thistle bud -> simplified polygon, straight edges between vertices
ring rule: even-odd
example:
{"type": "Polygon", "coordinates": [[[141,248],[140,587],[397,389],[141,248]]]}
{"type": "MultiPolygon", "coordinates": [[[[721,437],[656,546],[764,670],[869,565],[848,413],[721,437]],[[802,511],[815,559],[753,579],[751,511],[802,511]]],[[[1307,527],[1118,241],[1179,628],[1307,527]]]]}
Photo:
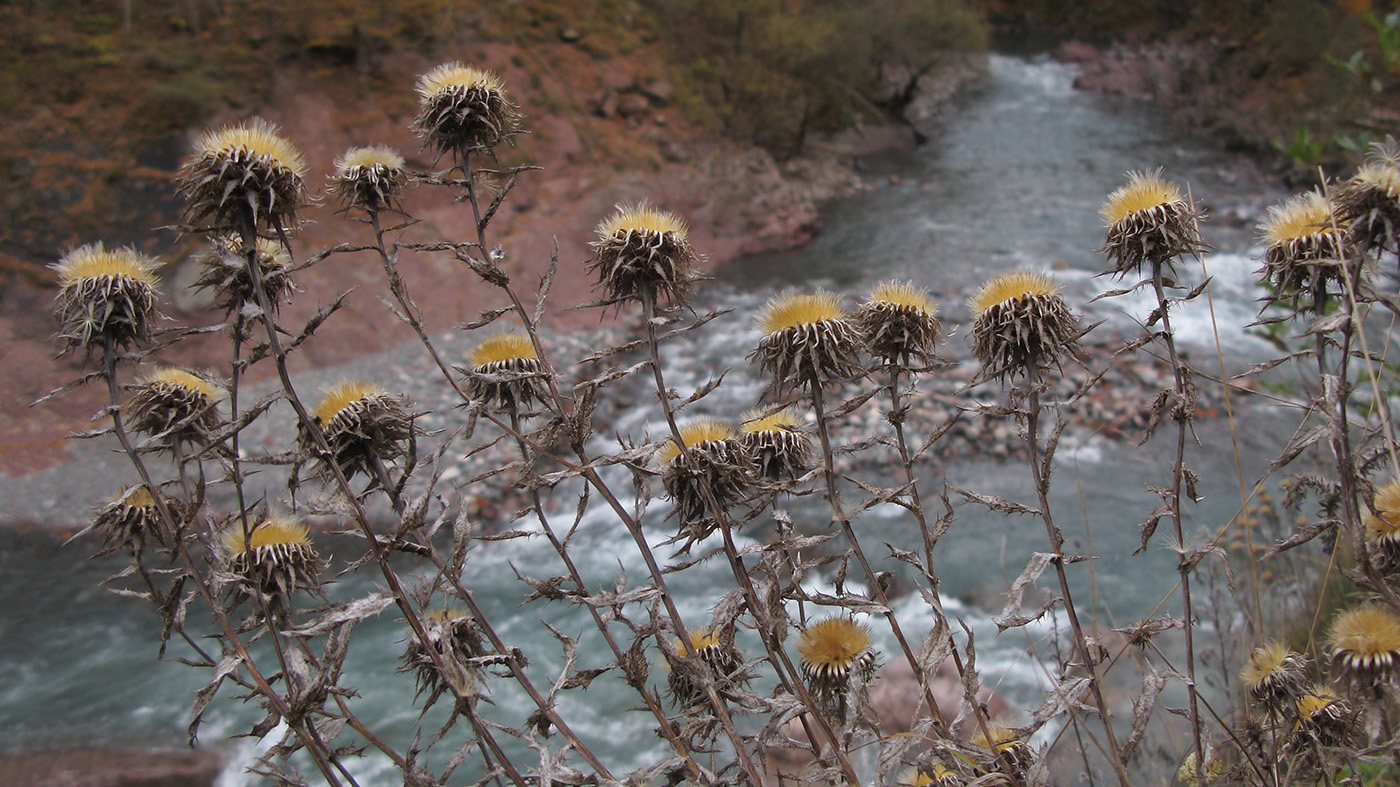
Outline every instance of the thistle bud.
{"type": "Polygon", "coordinates": [[[224,423],[217,406],[227,394],[221,385],[206,375],[168,366],[144,376],[126,405],[132,429],[150,436],[166,447],[172,447],[185,441],[206,447],[224,423]]]}
{"type": "Polygon", "coordinates": [[[1269,207],[1269,219],[1260,226],[1261,239],[1267,244],[1264,254],[1264,267],[1259,271],[1272,289],[1270,302],[1287,302],[1296,310],[1316,311],[1329,294],[1329,285],[1336,285],[1343,277],[1344,232],[1335,215],[1333,206],[1318,192],[1308,192],[1291,198],[1282,205],[1269,207]]]}
{"type": "Polygon", "coordinates": [[[426,691],[433,698],[450,687],[457,696],[469,697],[477,694],[476,680],[477,670],[474,661],[485,653],[480,632],[471,617],[462,610],[437,610],[420,618],[427,643],[411,637],[398,672],[414,672],[416,684],[416,697],[426,691]],[[441,668],[433,657],[434,652],[441,663],[441,668]]]}
{"type": "Polygon", "coordinates": [[[256,589],[276,605],[281,606],[298,589],[318,594],[320,586],[319,576],[324,566],[311,543],[307,526],[299,520],[288,516],[264,516],[253,525],[247,535],[237,521],[225,531],[222,540],[226,570],[240,581],[240,595],[254,595],[256,589]]]}
{"type": "Polygon", "coordinates": [[[321,471],[322,479],[328,481],[333,477],[328,464],[333,462],[347,479],[361,472],[378,481],[374,466],[376,461],[389,464],[408,454],[407,444],[415,435],[414,417],[402,401],[370,383],[358,381],[344,381],[329,388],[311,413],[322,430],[330,454],[323,454],[304,428],[300,429],[299,440],[303,454],[316,457],[322,462],[321,471]]]}
{"type": "Polygon", "coordinates": [[[403,157],[394,149],[384,146],[352,147],[334,162],[335,171],[330,177],[327,191],[338,199],[346,210],[358,209],[367,213],[399,209],[404,187],[408,179],[403,157]]]}
{"type": "Polygon", "coordinates": [[[1397,238],[1400,234],[1400,144],[1390,135],[1384,141],[1371,143],[1364,163],[1352,177],[1338,186],[1333,195],[1338,219],[1347,227],[1353,243],[1367,249],[1397,250],[1397,238]]]}
{"type": "MultiPolygon", "coordinates": [[[[245,303],[257,303],[258,299],[248,267],[248,254],[240,237],[234,234],[223,234],[212,239],[206,251],[196,259],[203,271],[195,284],[198,289],[214,290],[216,296],[215,305],[227,314],[241,311],[245,303]]],[[[258,267],[258,277],[266,294],[269,306],[275,313],[295,288],[292,278],[292,259],[279,242],[259,237],[255,242],[254,262],[258,267]]]]}
{"type": "Polygon", "coordinates": [[[672,668],[668,678],[668,689],[678,706],[687,707],[706,704],[705,686],[707,682],[728,680],[737,674],[742,665],[742,657],[732,641],[726,642],[711,629],[689,631],[686,636],[699,664],[686,662],[686,647],[678,638],[673,645],[674,658],[683,662],[672,668]]]}
{"type": "Polygon", "coordinates": [[[904,282],[886,282],[873,288],[866,303],[858,310],[855,320],[865,344],[873,356],[888,365],[907,367],[915,360],[927,367],[936,357],[932,351],[943,334],[943,328],[936,316],[937,308],[926,291],[904,282]]]}
{"type": "Polygon", "coordinates": [[[790,409],[785,408],[767,416],[757,410],[746,414],[741,422],[739,440],[756,468],[756,475],[774,481],[786,478],[794,480],[807,472],[813,466],[813,446],[804,424],[790,409]]]}
{"type": "Polygon", "coordinates": [[[1162,170],[1148,172],[1128,172],[1128,183],[1112,192],[1100,212],[1107,228],[1104,247],[1098,250],[1108,255],[1114,273],[1123,274],[1138,270],[1144,262],[1168,263],[1174,258],[1203,251],[1205,247],[1200,241],[1195,225],[1199,217],[1193,206],[1183,198],[1178,187],[1162,178],[1162,170]]]}
{"type": "Polygon", "coordinates": [[[469,354],[470,367],[460,370],[466,374],[466,393],[471,398],[482,402],[489,408],[510,413],[545,397],[545,381],[542,375],[543,368],[529,334],[520,330],[510,330],[485,338],[469,354]]]}
{"type": "Polygon", "coordinates": [[[705,420],[680,428],[680,437],[694,464],[693,468],[674,440],[667,441],[659,451],[657,457],[662,469],[662,481],[668,497],[672,500],[681,523],[693,525],[706,519],[707,503],[703,490],[706,484],[721,508],[741,499],[748,486],[746,471],[748,460],[731,427],[722,421],[705,420]]]}
{"type": "Polygon", "coordinates": [[[848,617],[834,616],[815,622],[802,631],[797,646],[801,659],[800,668],[809,688],[818,700],[834,706],[839,716],[844,716],[845,695],[854,685],[863,685],[873,678],[876,667],[877,653],[872,649],[869,629],[848,617]]]}

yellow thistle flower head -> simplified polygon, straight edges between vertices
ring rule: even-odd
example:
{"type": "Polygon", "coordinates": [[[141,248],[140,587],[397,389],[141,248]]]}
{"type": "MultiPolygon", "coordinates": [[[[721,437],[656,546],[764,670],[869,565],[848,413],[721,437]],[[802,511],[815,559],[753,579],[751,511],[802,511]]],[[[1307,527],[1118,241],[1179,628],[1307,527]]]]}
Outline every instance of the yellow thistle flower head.
{"type": "Polygon", "coordinates": [[[1362,514],[1369,540],[1387,550],[1400,550],[1400,477],[1385,484],[1376,491],[1373,502],[1376,514],[1372,514],[1369,510],[1362,514]]]}
{"type": "Polygon", "coordinates": [[[536,349],[528,333],[518,328],[501,332],[485,338],[469,352],[469,362],[477,367],[522,360],[538,360],[536,349]]]}
{"type": "MultiPolygon", "coordinates": [[[[148,537],[153,536],[163,541],[160,517],[155,500],[149,489],[144,484],[136,484],[124,488],[108,501],[97,509],[91,527],[104,537],[104,547],[100,554],[109,554],[123,548],[134,555],[142,553],[148,537]]],[[[174,500],[167,498],[165,502],[172,515],[179,517],[184,515],[184,509],[174,500]]]]}
{"type": "Polygon", "coordinates": [[[1348,677],[1369,681],[1388,678],[1400,670],[1400,618],[1388,608],[1378,604],[1366,604],[1349,610],[1337,616],[1329,629],[1328,642],[1334,668],[1348,677]]]}
{"type": "Polygon", "coordinates": [[[1388,136],[1384,141],[1371,143],[1364,163],[1352,177],[1338,186],[1333,195],[1338,217],[1348,228],[1350,240],[1366,249],[1397,250],[1397,238],[1400,234],[1400,145],[1393,136],[1388,136]]]}
{"type": "Polygon", "coordinates": [[[1151,171],[1133,171],[1128,173],[1128,182],[1111,193],[1100,214],[1106,226],[1105,245],[1100,251],[1107,253],[1113,265],[1113,272],[1122,274],[1137,269],[1145,262],[1168,264],[1176,257],[1206,250],[1199,240],[1195,225],[1199,217],[1191,204],[1184,199],[1179,187],[1163,178],[1161,169],[1151,171]]]}
{"type": "Polygon", "coordinates": [[[998,276],[986,282],[968,302],[968,307],[974,318],[980,317],[994,307],[1007,303],[1041,297],[1060,297],[1061,291],[1057,283],[1045,273],[1037,271],[1019,271],[998,276]]]}
{"type": "Polygon", "coordinates": [[[66,254],[52,267],[57,276],[59,287],[52,311],[60,326],[59,338],[64,341],[64,353],[79,346],[89,351],[108,341],[117,348],[149,341],[157,311],[157,262],[131,248],[107,249],[100,242],[76,248],[66,254]]]}
{"type": "Polygon", "coordinates": [[[53,266],[61,287],[69,287],[84,280],[105,278],[112,279],[126,278],[151,287],[158,286],[159,282],[155,273],[160,264],[130,248],[107,249],[101,242],[76,248],[64,256],[53,266]]]}
{"type": "Polygon", "coordinates": [[[829,321],[844,320],[847,315],[837,295],[823,290],[812,292],[787,292],[773,298],[768,301],[757,316],[758,327],[765,336],[770,336],[789,329],[807,327],[829,321]]]}
{"type": "Polygon", "coordinates": [[[1329,747],[1344,745],[1355,737],[1354,719],[1351,706],[1330,687],[1324,684],[1312,684],[1298,699],[1295,706],[1295,724],[1287,746],[1294,750],[1305,750],[1318,745],[1329,747]]]}
{"type": "Polygon", "coordinates": [[[420,109],[412,128],[440,153],[462,154],[475,150],[489,150],[515,133],[519,119],[516,107],[506,96],[502,81],[494,73],[455,61],[441,64],[420,76],[416,88],[420,101],[420,109]]]}
{"type": "Polygon", "coordinates": [[[1270,245],[1288,243],[1331,231],[1335,222],[1333,207],[1323,195],[1315,191],[1309,191],[1289,198],[1281,205],[1270,206],[1268,210],[1269,218],[1259,226],[1261,239],[1270,245]]]}
{"type": "Polygon", "coordinates": [[[933,349],[942,335],[942,326],[936,316],[936,305],[924,289],[915,287],[912,283],[891,281],[879,284],[872,289],[867,303],[863,304],[857,314],[856,321],[865,344],[872,354],[889,364],[906,366],[915,358],[927,365],[934,357],[933,349]]]}
{"type": "Polygon", "coordinates": [[[657,452],[657,460],[661,467],[661,478],[667,498],[671,500],[681,525],[689,528],[692,543],[708,536],[717,524],[710,507],[710,497],[723,509],[742,498],[752,483],[751,462],[743,444],[735,438],[735,431],[728,423],[713,419],[704,419],[679,428],[680,438],[691,461],[686,460],[674,439],[666,441],[657,452]]]}
{"type": "Polygon", "coordinates": [[[615,207],[615,212],[600,222],[596,229],[599,241],[606,241],[619,233],[626,234],[642,234],[646,233],[671,234],[680,240],[686,240],[688,233],[688,224],[675,214],[643,201],[635,205],[620,204],[615,207]]]}
{"type": "Polygon", "coordinates": [[[764,410],[751,410],[742,416],[740,430],[742,434],[749,434],[763,432],[787,432],[800,431],[805,428],[805,423],[791,407],[785,407],[777,411],[765,414],[764,410]]]}
{"type": "Polygon", "coordinates": [[[306,589],[312,592],[319,592],[319,575],[324,566],[311,543],[307,526],[295,517],[280,515],[264,515],[245,534],[239,517],[223,533],[222,544],[229,572],[237,577],[243,585],[240,589],[241,595],[250,595],[249,586],[257,586],[275,608],[280,608],[282,601],[297,589],[306,589]]]}
{"type": "Polygon", "coordinates": [[[214,227],[246,231],[295,223],[296,213],[310,201],[303,183],[307,165],[300,151],[284,137],[276,126],[260,118],[255,118],[246,123],[232,125],[203,134],[196,142],[194,155],[181,166],[176,178],[177,191],[186,201],[186,222],[196,224],[211,218],[214,227]]]}
{"type": "Polygon", "coordinates": [[[470,398],[484,403],[493,409],[510,412],[535,401],[544,401],[547,381],[542,374],[543,368],[530,335],[522,329],[511,329],[486,337],[469,352],[470,368],[463,370],[467,378],[467,393],[470,398]]]}
{"type": "Polygon", "coordinates": [[[1254,649],[1240,675],[1241,682],[1253,698],[1278,711],[1295,701],[1302,689],[1306,679],[1307,659],[1280,642],[1269,642],[1254,649]]]}
{"type": "Polygon", "coordinates": [[[856,357],[862,343],[855,325],[849,319],[837,295],[819,290],[814,292],[787,291],[771,298],[759,312],[756,323],[763,336],[749,358],[758,361],[761,369],[771,376],[770,390],[778,394],[810,385],[824,385],[852,379],[862,373],[856,357]]]}
{"type": "Polygon", "coordinates": [[[1028,373],[1035,368],[1052,363],[1057,364],[1077,352],[1078,322],[1061,296],[1058,285],[1044,273],[1023,271],[1001,275],[987,282],[967,303],[974,317],[973,334],[974,354],[982,365],[982,376],[992,379],[1028,373]]]}
{"type": "MultiPolygon", "coordinates": [[[[713,419],[706,419],[689,424],[680,428],[680,437],[686,448],[698,448],[706,443],[728,441],[735,437],[734,429],[727,423],[713,419]]],[[[681,450],[673,438],[667,441],[659,450],[657,456],[660,465],[669,465],[681,455],[681,450]]]]}
{"type": "Polygon", "coordinates": [[[1344,255],[1344,228],[1335,213],[1333,204],[1316,191],[1293,196],[1281,206],[1270,206],[1268,220],[1259,226],[1261,238],[1266,244],[1262,273],[1271,289],[1268,300],[1275,303],[1287,303],[1296,311],[1317,312],[1325,308],[1325,300],[1337,290],[1345,271],[1340,263],[1344,255]]]}
{"type": "Polygon", "coordinates": [[[226,394],[223,387],[207,377],[176,367],[163,367],[141,377],[142,384],[160,384],[182,389],[210,400],[221,400],[226,394]]]}
{"type": "Polygon", "coordinates": [[[302,457],[319,459],[318,471],[323,481],[331,483],[335,475],[331,468],[333,463],[347,479],[363,472],[376,483],[380,482],[376,469],[378,464],[388,465],[408,455],[407,445],[417,432],[412,415],[401,399],[392,396],[374,383],[346,380],[329,387],[311,412],[321,428],[329,453],[323,451],[308,429],[299,424],[298,440],[302,457]]]}
{"type": "Polygon", "coordinates": [[[803,475],[812,465],[814,450],[803,420],[791,407],[765,414],[762,410],[749,411],[742,418],[740,439],[757,469],[757,475],[773,480],[778,480],[784,477],[795,479],[803,475]]]}
{"type": "MultiPolygon", "coordinates": [[[[698,655],[707,649],[720,647],[721,643],[716,633],[709,629],[695,629],[687,632],[686,639],[690,645],[690,649],[698,655]]],[[[686,653],[685,644],[678,638],[673,645],[673,650],[678,657],[684,657],[686,653]]]]}
{"type": "Polygon", "coordinates": [[[688,241],[688,226],[680,217],[643,201],[635,205],[618,204],[614,212],[597,225],[597,239],[592,243],[594,254],[588,269],[597,276],[597,287],[603,291],[608,301],[614,303],[637,300],[650,296],[658,302],[684,306],[696,279],[695,267],[701,259],[688,241]]]}
{"type": "Polygon", "coordinates": [[[236,525],[225,531],[223,541],[226,552],[231,556],[266,548],[280,548],[284,547],[305,548],[311,546],[309,529],[305,523],[293,517],[280,515],[272,515],[258,522],[246,539],[241,527],[236,525]]]}
{"type": "Polygon", "coordinates": [[[355,380],[342,380],[326,389],[322,397],[314,407],[311,413],[323,424],[328,424],[340,413],[350,407],[368,398],[387,395],[384,389],[370,382],[355,380]]]}
{"type": "Polygon", "coordinates": [[[135,431],[150,435],[168,448],[185,441],[208,445],[223,423],[216,405],[227,397],[223,386],[210,377],[177,367],[164,367],[140,376],[135,392],[127,403],[130,427],[135,431]]]}
{"type": "Polygon", "coordinates": [[[335,171],[331,176],[328,191],[338,197],[347,209],[360,209],[368,213],[386,209],[397,209],[408,178],[404,158],[398,151],[385,145],[350,148],[334,162],[335,171]]]}
{"type": "Polygon", "coordinates": [[[1176,184],[1164,179],[1162,169],[1148,171],[1129,171],[1127,183],[1111,192],[1106,203],[1100,208],[1100,215],[1106,227],[1110,227],[1132,215],[1182,201],[1182,192],[1176,184]]]}
{"type": "Polygon", "coordinates": [[[876,656],[871,649],[870,631],[867,627],[846,616],[832,616],[813,623],[802,631],[797,646],[801,659],[800,668],[815,693],[829,699],[844,694],[853,675],[863,682],[873,676],[876,656]]]}

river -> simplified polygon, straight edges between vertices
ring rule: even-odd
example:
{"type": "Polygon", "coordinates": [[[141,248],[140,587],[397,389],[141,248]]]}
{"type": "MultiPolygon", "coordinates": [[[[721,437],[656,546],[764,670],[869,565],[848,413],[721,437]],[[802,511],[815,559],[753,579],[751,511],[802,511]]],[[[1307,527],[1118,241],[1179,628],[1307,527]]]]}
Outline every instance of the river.
{"type": "MultiPolygon", "coordinates": [[[[821,234],[804,250],[732,264],[720,282],[708,284],[701,304],[737,310],[686,342],[666,348],[668,384],[687,392],[725,367],[737,367],[706,408],[726,414],[750,407],[764,385],[741,360],[758,338],[749,316],[776,290],[792,285],[822,285],[856,293],[885,278],[909,278],[933,292],[950,327],[965,321],[964,299],[987,277],[1024,266],[1050,270],[1072,303],[1127,335],[1151,307],[1140,298],[1082,306],[1114,281],[1093,276],[1102,268],[1099,207],[1128,171],[1161,167],[1210,212],[1202,234],[1217,249],[1204,262],[1213,278],[1213,311],[1201,300],[1174,313],[1181,339],[1198,360],[1214,356],[1218,330],[1232,371],[1267,355],[1269,347],[1244,329],[1255,313],[1253,226],[1283,194],[1249,176],[1252,169],[1206,141],[1181,139],[1152,104],[1075,92],[1075,68],[1042,58],[993,55],[987,82],[933,128],[929,143],[915,150],[867,159],[864,173],[875,188],[829,207],[821,234]]],[[[91,543],[61,548],[46,534],[14,532],[0,549],[0,752],[95,745],[179,746],[201,672],[155,660],[156,620],[146,607],[100,588],[102,578],[120,569],[118,560],[79,561],[91,543]]],[[[1168,482],[1168,437],[1144,447],[1087,436],[1062,444],[1052,504],[1074,547],[1095,552],[1094,570],[1075,571],[1075,591],[1098,618],[1120,624],[1147,614],[1172,593],[1174,555],[1157,547],[1133,558],[1139,523],[1156,502],[1144,485],[1168,482]]],[[[936,554],[945,597],[976,634],[983,677],[1016,705],[1036,703],[1044,673],[1021,631],[998,636],[989,618],[1031,552],[1046,549],[1044,530],[1032,520],[992,515],[973,505],[959,505],[954,525],[936,554]]],[[[600,647],[585,617],[558,604],[519,606],[524,590],[512,573],[553,576],[558,560],[542,539],[479,544],[468,559],[468,582],[504,637],[531,653],[531,673],[545,686],[560,664],[559,648],[537,617],[583,638],[590,663],[601,663],[600,647]]],[[[1189,508],[1190,528],[1214,530],[1231,518],[1240,504],[1239,477],[1250,483],[1278,447],[1281,434],[1240,403],[1245,426],[1233,432],[1222,417],[1202,426],[1189,462],[1202,477],[1203,502],[1189,508]]],[[[356,710],[404,741],[417,717],[410,676],[394,673],[405,632],[392,610],[361,625],[345,682],[360,689],[356,710]]],[[[629,711],[637,702],[611,675],[561,701],[562,714],[619,771],[657,758],[649,713],[629,711]]],[[[583,571],[598,586],[613,584],[620,568],[637,582],[646,574],[636,551],[609,514],[595,508],[584,518],[575,542],[583,571]]],[[[921,474],[927,489],[947,484],[1023,500],[1034,497],[1024,467],[987,460],[935,460],[921,474]]],[[[727,566],[712,562],[677,575],[672,585],[684,616],[699,620],[729,583],[727,566]]],[[[890,507],[869,511],[858,523],[872,554],[879,543],[917,544],[910,518],[890,507]]],[[[101,489],[116,488],[125,473],[106,445],[76,447],[87,464],[83,483],[101,489]]],[[[255,708],[220,698],[200,739],[212,745],[256,716],[255,708]]],[[[65,511],[88,504],[72,495],[72,466],[26,481],[65,511]]],[[[498,680],[489,715],[517,725],[531,710],[521,692],[498,680]]],[[[613,418],[613,434],[663,433],[657,414],[638,407],[613,418]]],[[[250,783],[241,771],[257,744],[234,742],[222,787],[250,783]]],[[[928,626],[928,613],[913,596],[900,603],[900,621],[915,631],[928,626]]],[[[324,373],[328,378],[401,361],[397,351],[324,373]]],[[[439,413],[450,413],[441,387],[408,393],[439,413]]],[[[356,767],[370,784],[387,777],[388,762],[370,757],[356,767]]],[[[375,584],[359,578],[333,584],[332,597],[349,598],[375,584]]],[[[669,535],[660,505],[649,512],[655,542],[669,535]]],[[[814,502],[793,506],[795,516],[821,522],[814,502]]],[[[887,659],[895,650],[887,632],[875,626],[887,659]]],[[[349,545],[328,539],[323,550],[349,552],[349,545]]],[[[424,728],[430,736],[441,716],[430,716],[424,728]]],[[[952,340],[966,342],[965,327],[952,340]]]]}

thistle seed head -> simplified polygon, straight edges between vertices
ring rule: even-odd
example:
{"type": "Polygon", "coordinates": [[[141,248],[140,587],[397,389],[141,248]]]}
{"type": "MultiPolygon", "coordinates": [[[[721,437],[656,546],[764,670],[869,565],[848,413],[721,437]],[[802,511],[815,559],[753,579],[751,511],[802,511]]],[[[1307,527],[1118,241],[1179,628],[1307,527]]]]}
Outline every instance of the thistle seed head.
{"type": "Polygon", "coordinates": [[[794,480],[807,472],[813,465],[814,449],[804,423],[789,407],[767,415],[760,411],[751,411],[742,417],[739,440],[756,467],[756,476],[775,481],[785,478],[794,480]]]}
{"type": "MultiPolygon", "coordinates": [[[[240,236],[230,233],[214,237],[205,252],[196,259],[203,270],[196,282],[196,288],[212,290],[216,293],[215,305],[227,314],[239,312],[246,303],[258,303],[248,267],[248,256],[240,236]]],[[[279,242],[259,237],[255,242],[255,263],[270,306],[275,313],[282,303],[286,302],[295,287],[291,277],[292,259],[279,242]]]]}
{"type": "Polygon", "coordinates": [[[324,565],[311,543],[307,526],[299,520],[289,516],[265,515],[254,523],[246,537],[238,517],[223,533],[222,542],[226,570],[239,579],[239,595],[252,596],[255,588],[275,603],[283,604],[297,589],[319,594],[320,582],[319,577],[324,565]]]}
{"type": "Polygon", "coordinates": [[[1382,572],[1389,575],[1400,572],[1400,477],[1389,482],[1377,490],[1373,499],[1374,514],[1369,510],[1363,510],[1363,521],[1367,538],[1373,556],[1382,572]]]}
{"type": "Polygon", "coordinates": [[[1313,684],[1302,693],[1295,706],[1296,722],[1287,747],[1295,751],[1309,751],[1315,746],[1332,747],[1343,745],[1352,737],[1354,719],[1352,709],[1334,690],[1323,684],[1313,684]]]}
{"type": "Polygon", "coordinates": [[[967,303],[974,317],[973,333],[974,353],[983,368],[982,375],[990,379],[1002,379],[1019,374],[1028,375],[1032,369],[1053,363],[1058,366],[1061,360],[1077,354],[1078,322],[1061,296],[1059,288],[1049,276],[1038,272],[1016,272],[996,277],[984,285],[967,303]]]}
{"type": "Polygon", "coordinates": [[[1005,772],[1011,770],[1007,775],[1018,781],[1024,781],[1034,761],[1034,754],[1030,747],[1017,731],[1009,724],[993,720],[987,723],[985,732],[978,726],[968,741],[980,754],[979,763],[984,770],[991,772],[1005,772]]]}
{"type": "MultiPolygon", "coordinates": [[[[97,509],[92,526],[104,539],[104,547],[101,554],[109,554],[121,549],[136,555],[143,553],[150,537],[163,542],[159,511],[148,488],[142,484],[135,484],[127,487],[97,509]]],[[[172,514],[179,516],[182,510],[173,500],[167,499],[166,503],[172,514]]]]}
{"type": "Polygon", "coordinates": [[[328,192],[336,197],[346,210],[361,210],[367,214],[385,210],[400,210],[403,191],[408,179],[404,158],[399,152],[386,146],[370,146],[350,148],[334,162],[335,171],[329,177],[328,192]]]}
{"type": "Polygon", "coordinates": [[[1240,676],[1241,682],[1254,700],[1277,713],[1293,707],[1305,687],[1307,676],[1308,661],[1306,657],[1293,651],[1284,644],[1277,642],[1269,642],[1253,650],[1240,676]]]}
{"type": "Polygon", "coordinates": [[[1159,262],[1165,264],[1178,257],[1205,250],[1196,231],[1196,223],[1199,217],[1193,206],[1182,197],[1180,190],[1175,184],[1163,179],[1161,169],[1152,171],[1128,172],[1128,183],[1112,192],[1100,212],[1106,226],[1105,246],[1098,251],[1108,255],[1114,273],[1121,274],[1136,271],[1146,262],[1159,262]]]}
{"type": "Polygon", "coordinates": [[[943,328],[936,316],[936,306],[926,291],[906,282],[887,282],[877,285],[871,292],[867,302],[860,307],[855,320],[863,340],[873,356],[889,365],[907,367],[915,360],[925,367],[937,358],[932,351],[943,335],[943,328]]]}
{"type": "Polygon", "coordinates": [[[728,642],[710,629],[699,629],[687,632],[686,637],[699,662],[695,664],[687,661],[686,649],[682,641],[678,639],[672,645],[676,663],[668,677],[668,689],[677,705],[683,707],[706,704],[706,683],[729,680],[735,677],[742,666],[742,656],[730,638],[728,642]]]}
{"type": "MultiPolygon", "coordinates": [[[[719,505],[725,508],[743,497],[749,486],[747,471],[749,459],[731,427],[722,421],[704,420],[680,428],[680,435],[687,452],[694,461],[694,467],[689,463],[674,440],[667,441],[658,452],[657,456],[667,497],[672,500],[681,523],[693,527],[707,519],[707,502],[702,488],[707,484],[719,505]]],[[[696,534],[701,538],[710,531],[702,527],[696,534]]]]}
{"type": "Polygon", "coordinates": [[[1352,177],[1338,186],[1333,195],[1338,219],[1347,227],[1351,241],[1362,248],[1397,251],[1397,237],[1400,233],[1400,145],[1394,137],[1388,136],[1383,142],[1372,142],[1363,164],[1352,177]]]}
{"type": "Polygon", "coordinates": [[[471,398],[482,402],[489,408],[508,413],[545,398],[545,381],[542,374],[543,368],[529,333],[515,328],[485,338],[471,350],[468,357],[470,366],[462,370],[466,377],[466,393],[471,398]]]}
{"type": "Polygon", "coordinates": [[[52,268],[57,274],[59,290],[51,310],[60,325],[58,337],[64,342],[63,353],[78,347],[89,353],[109,341],[118,348],[149,342],[157,312],[157,279],[154,273],[160,264],[131,248],[107,250],[100,242],[79,247],[64,255],[52,268]]]}
{"type": "Polygon", "coordinates": [[[650,291],[659,303],[684,307],[696,280],[695,268],[701,259],[688,242],[688,226],[677,215],[649,205],[645,201],[634,206],[618,205],[612,215],[600,222],[596,229],[597,239],[591,244],[595,253],[588,268],[597,278],[597,288],[602,290],[609,304],[641,299],[644,292],[650,291]]]}
{"type": "Polygon", "coordinates": [[[419,98],[419,112],[412,125],[413,130],[431,147],[440,154],[492,149],[515,133],[520,119],[516,106],[506,96],[502,82],[494,73],[454,61],[441,64],[421,76],[416,87],[419,98]]]}
{"type": "Polygon", "coordinates": [[[853,678],[857,684],[865,685],[875,674],[877,653],[871,648],[870,629],[850,618],[842,616],[832,616],[813,623],[802,631],[797,646],[801,659],[800,668],[809,688],[818,699],[828,702],[841,699],[851,687],[853,678]]]}
{"type": "Polygon", "coordinates": [[[1264,267],[1259,271],[1273,290],[1268,300],[1275,303],[1289,303],[1294,310],[1315,311],[1322,306],[1318,301],[1328,294],[1328,287],[1340,281],[1344,271],[1344,226],[1336,218],[1332,204],[1321,194],[1315,191],[1296,195],[1280,206],[1270,206],[1268,220],[1260,225],[1261,240],[1267,244],[1264,254],[1264,267]]]}
{"type": "Polygon", "coordinates": [[[142,377],[127,404],[130,428],[150,436],[166,447],[173,447],[178,443],[187,442],[206,447],[224,423],[217,406],[227,395],[221,383],[206,375],[174,367],[164,367],[142,377]]]}
{"type": "Polygon", "coordinates": [[[764,335],[748,359],[756,360],[772,380],[770,390],[779,394],[804,387],[810,382],[823,385],[850,380],[861,374],[856,354],[861,346],[859,336],[835,294],[820,290],[810,293],[787,292],[770,299],[757,316],[758,327],[764,335]]]}
{"type": "Polygon", "coordinates": [[[415,699],[425,691],[433,698],[450,687],[457,696],[469,697],[477,694],[477,668],[474,661],[485,654],[482,637],[473,619],[465,610],[446,609],[435,611],[419,618],[428,642],[422,642],[416,637],[411,637],[397,672],[414,672],[416,685],[415,699]],[[444,667],[440,668],[433,657],[435,652],[444,667]]]}
{"type": "Polygon", "coordinates": [[[417,434],[413,416],[400,398],[394,397],[375,385],[361,381],[343,381],[328,389],[311,413],[321,428],[330,451],[328,455],[322,453],[306,429],[299,427],[299,443],[304,456],[311,456],[321,460],[321,480],[328,482],[333,478],[329,464],[333,461],[347,479],[362,472],[378,483],[373,464],[377,460],[388,465],[407,455],[409,441],[417,434]]]}
{"type": "Polygon", "coordinates": [[[930,766],[916,767],[910,767],[898,776],[895,783],[896,787],[960,787],[970,782],[965,776],[949,768],[944,763],[934,763],[930,766]]]}
{"type": "Polygon", "coordinates": [[[246,123],[228,126],[205,134],[196,142],[194,155],[181,166],[175,181],[178,194],[186,201],[185,222],[192,226],[204,225],[207,229],[239,231],[294,226],[298,212],[310,202],[304,181],[306,166],[301,152],[282,135],[277,127],[258,117],[246,123]],[[250,225],[242,228],[241,221],[250,225]]]}
{"type": "Polygon", "coordinates": [[[1388,608],[1377,604],[1365,604],[1339,614],[1332,622],[1327,639],[1333,670],[1337,675],[1357,684],[1368,685],[1391,680],[1400,669],[1400,618],[1388,608]]]}

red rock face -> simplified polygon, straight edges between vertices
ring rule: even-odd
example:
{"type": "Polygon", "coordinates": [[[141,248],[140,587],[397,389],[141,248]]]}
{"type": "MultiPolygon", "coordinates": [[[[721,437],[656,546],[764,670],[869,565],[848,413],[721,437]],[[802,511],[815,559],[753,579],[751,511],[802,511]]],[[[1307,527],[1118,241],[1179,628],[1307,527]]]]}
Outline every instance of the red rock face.
{"type": "Polygon", "coordinates": [[[209,750],[170,752],[152,752],[86,749],[71,751],[24,755],[0,759],[0,783],[30,787],[211,787],[223,766],[223,756],[209,750]]]}

